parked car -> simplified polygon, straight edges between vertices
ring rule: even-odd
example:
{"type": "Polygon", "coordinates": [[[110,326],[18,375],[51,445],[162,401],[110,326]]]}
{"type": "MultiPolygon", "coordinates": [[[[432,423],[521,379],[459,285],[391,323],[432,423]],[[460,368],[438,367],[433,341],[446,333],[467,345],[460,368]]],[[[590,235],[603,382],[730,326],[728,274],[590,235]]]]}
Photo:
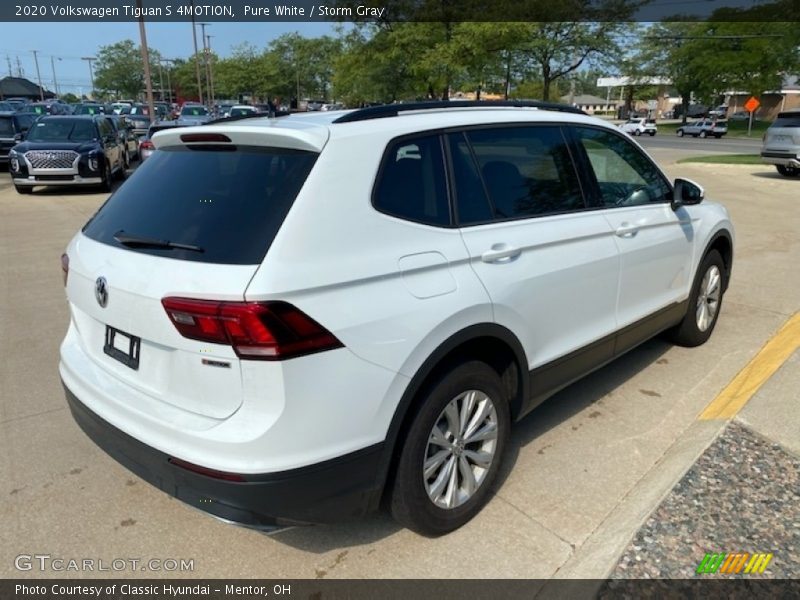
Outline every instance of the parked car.
{"type": "Polygon", "coordinates": [[[76,106],[72,113],[75,115],[103,115],[107,114],[109,115],[113,113],[113,109],[108,105],[93,103],[84,103],[76,106]]]}
{"type": "Polygon", "coordinates": [[[713,109],[708,112],[708,116],[713,117],[722,117],[722,118],[726,117],[728,110],[727,105],[719,105],[713,109]]]}
{"type": "Polygon", "coordinates": [[[153,122],[149,115],[139,114],[130,114],[125,117],[131,125],[133,130],[133,134],[138,138],[146,135],[148,130],[153,122]]]}
{"type": "Polygon", "coordinates": [[[678,127],[675,134],[679,137],[686,135],[703,138],[711,137],[720,138],[728,133],[727,121],[704,119],[678,127]]]}
{"type": "Polygon", "coordinates": [[[733,120],[734,121],[748,121],[750,118],[750,112],[742,110],[744,111],[737,111],[731,114],[728,118],[729,121],[733,120]]]}
{"type": "Polygon", "coordinates": [[[23,141],[12,148],[9,154],[10,173],[17,192],[21,194],[31,193],[33,187],[38,185],[57,186],[91,185],[100,184],[105,191],[110,191],[115,175],[123,180],[125,171],[123,147],[110,121],[105,116],[43,116],[36,120],[29,130],[23,141]]]}
{"type": "Polygon", "coordinates": [[[47,101],[43,102],[35,102],[31,103],[26,106],[26,112],[31,112],[40,115],[64,115],[69,113],[69,107],[67,104],[56,101],[47,101]]]}
{"type": "Polygon", "coordinates": [[[620,125],[620,129],[626,133],[636,136],[647,134],[651,136],[655,136],[657,132],[657,127],[655,119],[641,118],[632,118],[625,123],[620,125]]]}
{"type": "Polygon", "coordinates": [[[723,205],[706,201],[701,186],[680,178],[671,183],[652,159],[619,128],[567,106],[540,103],[432,102],[375,107],[356,111],[232,122],[160,132],[152,139],[158,149],[71,240],[62,259],[71,323],[61,347],[60,372],[73,416],[89,437],[132,471],[171,495],[220,518],[266,529],[359,516],[385,503],[399,523],[430,536],[448,533],[470,520],[491,497],[513,424],[554,392],[664,330],[678,344],[697,347],[712,335],[732,269],[733,226],[723,205]]]}
{"type": "Polygon", "coordinates": [[[124,146],[125,158],[125,165],[127,169],[130,165],[130,162],[139,158],[139,141],[136,133],[134,124],[123,114],[108,116],[114,126],[117,133],[124,146]]]}
{"type": "Polygon", "coordinates": [[[0,112],[0,164],[8,164],[9,160],[9,153],[12,147],[21,141],[32,124],[39,116],[33,113],[25,113],[7,112],[0,112]]]}
{"type": "Polygon", "coordinates": [[[787,177],[800,177],[800,108],[779,113],[777,117],[764,134],[761,155],[763,162],[774,165],[780,174],[787,177]]]}
{"type": "Polygon", "coordinates": [[[155,146],[153,143],[151,138],[158,132],[183,126],[176,121],[172,120],[165,120],[163,121],[158,121],[150,125],[149,129],[143,137],[139,138],[139,159],[143,162],[155,152],[155,146]]]}
{"type": "Polygon", "coordinates": [[[197,104],[190,104],[183,107],[177,120],[179,121],[181,125],[187,126],[204,124],[211,120],[211,116],[208,110],[205,106],[197,104]]]}
{"type": "Polygon", "coordinates": [[[126,114],[129,113],[131,108],[132,108],[132,104],[127,102],[117,102],[110,104],[114,114],[118,115],[123,113],[124,110],[126,114]]]}
{"type": "Polygon", "coordinates": [[[233,117],[249,115],[253,114],[257,114],[257,110],[254,106],[244,105],[237,105],[230,108],[228,112],[228,116],[233,117]]]}

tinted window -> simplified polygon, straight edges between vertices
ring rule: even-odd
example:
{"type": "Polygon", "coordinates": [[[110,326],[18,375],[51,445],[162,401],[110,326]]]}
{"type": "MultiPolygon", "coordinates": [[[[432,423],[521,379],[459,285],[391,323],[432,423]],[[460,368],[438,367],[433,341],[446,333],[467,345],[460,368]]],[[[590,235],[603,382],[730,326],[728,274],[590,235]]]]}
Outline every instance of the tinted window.
{"type": "Polygon", "coordinates": [[[639,205],[668,200],[670,188],[654,164],[631,143],[622,137],[603,130],[577,127],[576,132],[590,162],[599,187],[603,204],[609,207],[639,205]]]}
{"type": "Polygon", "coordinates": [[[379,180],[374,192],[373,203],[378,210],[406,219],[428,224],[445,226],[450,224],[449,206],[445,181],[443,156],[439,136],[435,135],[404,140],[393,143],[386,153],[379,180]]]}
{"type": "Polygon", "coordinates": [[[21,114],[17,116],[18,123],[21,129],[21,130],[25,131],[30,128],[35,119],[39,117],[33,115],[21,114]]]}
{"type": "Polygon", "coordinates": [[[5,137],[13,137],[15,134],[15,132],[12,120],[10,117],[0,117],[0,136],[5,137]]]}
{"type": "Polygon", "coordinates": [[[462,225],[490,221],[493,217],[493,211],[486,195],[485,189],[469,146],[463,133],[449,135],[448,140],[451,157],[453,182],[457,211],[458,223],[462,225]]]}
{"type": "Polygon", "coordinates": [[[468,131],[467,136],[479,165],[482,178],[492,204],[496,218],[514,218],[549,214],[582,209],[584,204],[577,176],[564,138],[559,127],[516,127],[468,131]]]}
{"type": "Polygon", "coordinates": [[[229,147],[221,148],[212,146],[199,149],[168,147],[155,152],[107,202],[83,229],[86,235],[103,243],[123,247],[113,238],[117,232],[197,246],[204,252],[135,247],[136,252],[200,262],[232,264],[256,264],[260,263],[312,167],[316,157],[314,153],[274,148],[229,147]]]}
{"type": "Polygon", "coordinates": [[[800,127],[800,112],[791,113],[785,112],[779,114],[777,118],[772,125],[772,127],[800,127]]]}
{"type": "Polygon", "coordinates": [[[203,116],[208,114],[207,108],[203,106],[190,106],[182,108],[181,112],[181,116],[203,116]]]}

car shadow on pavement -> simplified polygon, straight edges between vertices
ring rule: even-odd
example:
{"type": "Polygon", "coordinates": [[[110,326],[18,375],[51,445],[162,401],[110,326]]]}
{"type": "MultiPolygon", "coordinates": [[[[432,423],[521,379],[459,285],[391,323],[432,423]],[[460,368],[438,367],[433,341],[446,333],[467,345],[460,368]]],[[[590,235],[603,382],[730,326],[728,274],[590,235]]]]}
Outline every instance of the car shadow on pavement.
{"type": "MultiPolygon", "coordinates": [[[[495,493],[500,490],[513,469],[523,448],[548,431],[561,425],[572,417],[597,402],[663,356],[673,346],[659,337],[650,340],[606,366],[574,383],[546,401],[512,427],[511,438],[503,466],[495,484],[495,493]]],[[[366,517],[333,525],[320,525],[287,529],[271,535],[272,539],[301,550],[319,554],[338,549],[373,543],[402,529],[384,510],[366,517]]]]}
{"type": "Polygon", "coordinates": [[[547,400],[513,426],[510,442],[504,462],[495,485],[495,491],[499,491],[507,478],[512,472],[522,449],[536,439],[551,429],[557,427],[602,399],[662,357],[674,345],[657,336],[623,355],[602,368],[570,385],[547,400]]]}
{"type": "Polygon", "coordinates": [[[753,176],[764,178],[777,180],[790,181],[793,179],[800,182],[800,177],[788,177],[781,175],[775,171],[765,171],[763,172],[759,172],[753,173],[753,176]]]}

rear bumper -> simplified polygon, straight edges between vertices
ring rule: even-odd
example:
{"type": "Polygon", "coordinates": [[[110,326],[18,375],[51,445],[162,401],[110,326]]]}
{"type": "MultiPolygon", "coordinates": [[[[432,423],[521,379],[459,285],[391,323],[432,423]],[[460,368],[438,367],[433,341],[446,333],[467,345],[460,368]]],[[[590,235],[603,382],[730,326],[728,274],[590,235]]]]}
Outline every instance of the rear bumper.
{"type": "Polygon", "coordinates": [[[244,481],[229,481],[191,471],[168,462],[170,456],[143,443],[120,430],[97,415],[85,405],[64,385],[67,401],[74,419],[87,436],[114,459],[138,476],[161,490],[193,507],[224,520],[259,529],[269,529],[291,525],[334,522],[363,515],[378,507],[382,488],[379,482],[380,462],[384,444],[377,444],[350,454],[306,467],[276,473],[243,475],[244,481]]]}
{"type": "Polygon", "coordinates": [[[788,152],[768,151],[761,152],[762,161],[768,164],[795,167],[800,169],[800,157],[796,154],[788,152]]]}

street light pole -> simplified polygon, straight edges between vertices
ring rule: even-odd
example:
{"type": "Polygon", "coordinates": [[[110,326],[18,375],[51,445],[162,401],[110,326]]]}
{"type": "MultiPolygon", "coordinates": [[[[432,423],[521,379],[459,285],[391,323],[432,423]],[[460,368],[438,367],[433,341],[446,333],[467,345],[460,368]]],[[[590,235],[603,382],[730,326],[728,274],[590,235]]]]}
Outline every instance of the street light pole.
{"type": "Polygon", "coordinates": [[[198,91],[198,95],[200,103],[203,104],[203,98],[201,82],[199,62],[195,20],[194,15],[194,1],[192,0],[191,3],[191,9],[192,11],[191,18],[193,37],[196,80],[198,91]]]}
{"type": "Polygon", "coordinates": [[[89,66],[91,85],[91,95],[94,99],[94,89],[95,89],[93,73],[92,62],[97,59],[94,57],[82,57],[82,60],[87,61],[89,66]]]}
{"type": "Polygon", "coordinates": [[[42,84],[38,61],[38,55],[37,57],[38,50],[31,50],[34,56],[38,82],[39,83],[40,99],[42,101],[44,101],[44,97],[42,84]]]}
{"type": "Polygon", "coordinates": [[[213,67],[213,55],[211,51],[211,38],[215,36],[207,35],[208,59],[209,85],[209,92],[211,99],[212,106],[216,103],[215,96],[214,76],[213,67]]]}
{"type": "Polygon", "coordinates": [[[153,94],[149,58],[149,52],[147,44],[146,34],[143,15],[142,4],[142,0],[137,0],[137,5],[140,14],[139,21],[140,42],[144,71],[145,83],[150,120],[152,122],[155,116],[153,94]]]}
{"type": "MultiPolygon", "coordinates": [[[[51,66],[53,77],[55,91],[57,100],[60,97],[60,92],[57,80],[55,68],[54,63],[54,58],[51,54],[51,66]]],[[[61,61],[61,57],[57,60],[61,61]]]]}
{"type": "Polygon", "coordinates": [[[198,23],[201,27],[201,40],[203,44],[203,58],[206,81],[206,99],[210,104],[211,102],[210,81],[209,68],[208,64],[209,60],[206,34],[204,29],[211,24],[207,23],[198,23]]]}
{"type": "Polygon", "coordinates": [[[170,72],[174,61],[170,59],[161,59],[168,64],[167,75],[168,96],[170,104],[171,105],[173,101],[172,89],[171,82],[171,77],[170,72]]]}

